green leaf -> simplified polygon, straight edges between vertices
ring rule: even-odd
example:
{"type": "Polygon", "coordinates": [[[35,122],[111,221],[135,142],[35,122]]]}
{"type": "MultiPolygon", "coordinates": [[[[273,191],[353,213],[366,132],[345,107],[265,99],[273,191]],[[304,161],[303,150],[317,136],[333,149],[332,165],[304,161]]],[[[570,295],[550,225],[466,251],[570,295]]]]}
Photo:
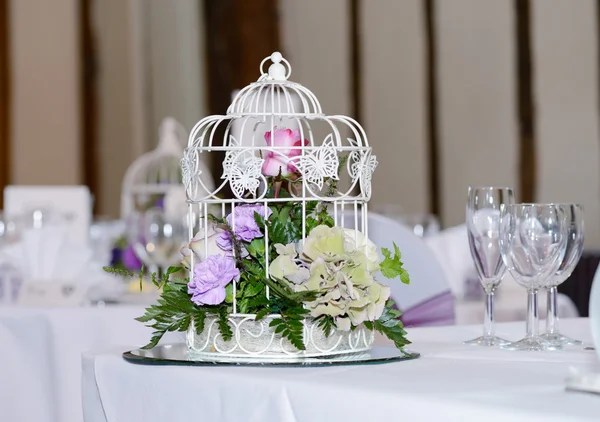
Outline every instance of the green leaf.
{"type": "Polygon", "coordinates": [[[194,323],[198,324],[201,322],[196,322],[197,318],[202,318],[204,311],[200,310],[191,300],[187,290],[186,285],[168,283],[164,285],[163,290],[156,304],[152,305],[146,309],[144,315],[135,319],[143,323],[148,323],[148,326],[155,330],[150,341],[145,347],[146,349],[154,347],[166,332],[171,331],[186,331],[189,327],[191,323],[192,317],[194,317],[194,323]]]}
{"type": "Polygon", "coordinates": [[[246,248],[248,252],[252,257],[260,259],[264,259],[265,251],[265,237],[257,238],[252,240],[249,244],[247,244],[246,248]]]}
{"type": "Polygon", "coordinates": [[[232,339],[233,335],[233,330],[232,332],[230,325],[229,327],[229,322],[227,308],[224,306],[220,306],[218,314],[218,327],[221,335],[224,341],[228,341],[232,339]]]}
{"type": "Polygon", "coordinates": [[[104,266],[103,269],[106,272],[111,274],[120,276],[128,278],[131,278],[135,276],[135,272],[125,269],[126,268],[104,266]]]}
{"type": "Polygon", "coordinates": [[[301,232],[298,228],[291,220],[287,220],[284,222],[278,219],[274,219],[269,225],[269,236],[270,244],[273,245],[279,243],[285,245],[292,243],[298,242],[301,238],[301,232]]]}
{"type": "MultiPolygon", "coordinates": [[[[254,218],[261,231],[264,231],[265,223],[265,218],[255,211],[254,214],[254,218]]],[[[271,210],[274,212],[275,212],[275,210],[271,210]]]]}
{"type": "Polygon", "coordinates": [[[261,320],[265,317],[270,313],[270,308],[263,308],[263,309],[257,312],[255,318],[256,321],[261,320]]]}
{"type": "Polygon", "coordinates": [[[394,256],[392,257],[389,249],[385,248],[381,249],[384,259],[380,264],[380,268],[382,275],[386,277],[391,279],[399,277],[402,283],[409,284],[410,280],[409,276],[407,272],[403,267],[403,263],[400,259],[401,255],[400,250],[394,242],[394,256]]]}
{"type": "Polygon", "coordinates": [[[282,337],[288,339],[295,348],[299,350],[306,350],[304,343],[303,333],[303,325],[297,323],[297,321],[289,319],[287,315],[282,314],[280,318],[273,319],[269,325],[272,327],[276,327],[275,332],[279,334],[280,333],[282,337]]]}
{"type": "Polygon", "coordinates": [[[208,217],[208,220],[218,224],[227,224],[227,222],[225,218],[219,218],[217,217],[213,214],[209,213],[207,217],[208,217]]]}
{"type": "Polygon", "coordinates": [[[194,326],[196,334],[199,335],[204,331],[206,313],[203,311],[197,310],[194,314],[194,326]]]}
{"type": "Polygon", "coordinates": [[[292,207],[291,205],[285,205],[281,210],[277,218],[280,222],[285,223],[286,223],[289,218],[289,215],[291,211],[292,207]]]}
{"type": "Polygon", "coordinates": [[[400,318],[401,312],[392,308],[394,304],[391,300],[386,303],[384,311],[379,319],[373,322],[371,327],[371,322],[364,322],[365,326],[369,329],[375,329],[392,341],[398,349],[404,353],[403,347],[412,343],[406,339],[406,331],[404,330],[404,326],[400,318]]]}
{"type": "Polygon", "coordinates": [[[225,302],[230,304],[233,303],[233,283],[229,283],[225,288],[226,293],[225,302]]]}
{"type": "Polygon", "coordinates": [[[243,297],[249,298],[257,295],[262,292],[265,288],[265,285],[259,281],[255,281],[257,282],[251,282],[247,284],[243,291],[243,297]]]}
{"type": "Polygon", "coordinates": [[[323,315],[320,319],[318,323],[318,325],[323,331],[326,338],[328,338],[336,327],[335,321],[333,317],[329,315],[323,315]]]}

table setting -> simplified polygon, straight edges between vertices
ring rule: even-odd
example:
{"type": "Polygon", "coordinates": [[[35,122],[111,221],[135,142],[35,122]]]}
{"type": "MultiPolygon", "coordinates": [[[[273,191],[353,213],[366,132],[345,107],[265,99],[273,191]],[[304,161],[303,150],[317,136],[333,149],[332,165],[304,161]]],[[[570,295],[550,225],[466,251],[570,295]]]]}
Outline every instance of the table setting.
{"type": "Polygon", "coordinates": [[[158,147],[134,161],[123,179],[121,220],[91,219],[92,199],[86,188],[10,189],[5,202],[9,211],[0,218],[0,344],[0,408],[9,421],[88,422],[187,420],[234,421],[341,421],[369,419],[449,420],[596,421],[600,399],[600,367],[600,282],[596,283],[590,304],[590,318],[562,318],[558,288],[572,273],[583,253],[584,209],[576,203],[518,203],[512,187],[471,186],[466,189],[465,226],[441,232],[435,216],[381,216],[370,209],[373,176],[378,162],[363,127],[351,117],[325,114],[315,94],[290,79],[292,65],[277,51],[261,62],[259,79],[236,93],[225,115],[202,117],[188,135],[174,119],[166,118],[160,126],[158,147]],[[451,325],[456,291],[482,298],[471,302],[483,316],[483,324],[451,325]],[[504,297],[527,304],[523,322],[496,322],[497,291],[509,285],[512,293],[504,297]],[[440,262],[450,254],[472,261],[459,275],[440,262]],[[212,177],[206,164],[214,152],[222,160],[221,173],[212,177]],[[540,330],[540,295],[544,296],[545,330],[540,330]],[[457,251],[449,245],[455,241],[466,247],[457,251]],[[70,210],[63,203],[81,204],[70,210]]]}
{"type": "MultiPolygon", "coordinates": [[[[189,240],[181,266],[167,268],[154,280],[162,289],[160,297],[138,320],[155,330],[145,347],[91,351],[83,355],[83,402],[86,421],[186,419],[194,415],[205,420],[253,420],[268,421],[385,419],[395,415],[417,420],[565,420],[596,420],[600,397],[580,393],[586,389],[576,374],[600,374],[599,358],[587,318],[565,319],[559,327],[557,287],[568,278],[581,256],[584,236],[583,209],[579,204],[516,203],[513,188],[469,186],[466,204],[467,242],[485,298],[483,334],[477,337],[480,326],[411,327],[402,320],[404,289],[416,289],[395,241],[389,249],[370,240],[368,226],[374,223],[368,214],[372,175],[378,162],[359,123],[339,116],[322,116],[320,104],[311,92],[288,81],[292,66],[277,51],[261,62],[261,78],[236,94],[226,116],[207,116],[192,129],[181,164],[188,207],[189,240]],[[522,300],[528,304],[525,323],[495,323],[494,296],[507,273],[522,290],[522,300]],[[199,181],[198,158],[214,150],[225,152],[221,184],[210,190],[199,181]],[[342,139],[337,128],[321,139],[313,128],[321,117],[331,126],[349,124],[354,138],[342,139]],[[538,295],[547,289],[546,330],[540,333],[538,295]],[[237,140],[227,128],[255,120],[251,132],[241,130],[237,140]],[[171,343],[161,340],[168,333],[183,333],[185,340],[171,343]],[[292,112],[301,116],[296,125],[286,117],[292,112]],[[225,187],[231,188],[231,198],[217,195],[225,187]],[[226,126],[222,140],[217,134],[220,123],[226,126]],[[272,104],[268,112],[259,105],[272,104]],[[302,101],[291,101],[291,93],[302,101]]],[[[422,237],[421,229],[410,234],[422,237]]]]}

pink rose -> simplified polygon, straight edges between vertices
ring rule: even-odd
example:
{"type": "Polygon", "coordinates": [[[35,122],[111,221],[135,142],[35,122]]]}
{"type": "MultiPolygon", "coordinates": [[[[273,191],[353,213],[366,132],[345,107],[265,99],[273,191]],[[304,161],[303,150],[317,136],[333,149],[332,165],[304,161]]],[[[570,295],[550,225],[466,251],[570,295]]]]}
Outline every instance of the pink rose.
{"type": "MultiPolygon", "coordinates": [[[[290,163],[290,158],[301,155],[301,150],[302,142],[299,130],[293,130],[284,128],[280,129],[275,126],[273,137],[270,131],[267,131],[264,136],[268,146],[285,147],[276,151],[271,151],[267,150],[263,151],[264,163],[262,169],[262,173],[267,176],[277,176],[281,170],[282,177],[299,171],[292,161],[290,163]]],[[[308,140],[304,139],[304,146],[308,145],[308,140]]]]}

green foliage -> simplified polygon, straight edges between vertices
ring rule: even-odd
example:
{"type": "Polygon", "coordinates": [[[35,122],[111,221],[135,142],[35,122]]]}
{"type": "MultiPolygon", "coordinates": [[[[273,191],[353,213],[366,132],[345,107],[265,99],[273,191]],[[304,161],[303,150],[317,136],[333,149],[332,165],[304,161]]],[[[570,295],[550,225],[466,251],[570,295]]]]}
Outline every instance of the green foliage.
{"type": "Polygon", "coordinates": [[[393,308],[394,304],[393,300],[388,300],[383,313],[379,319],[373,322],[366,321],[364,324],[366,328],[371,330],[375,329],[392,341],[397,348],[404,353],[403,348],[407,345],[412,343],[406,338],[406,331],[404,330],[404,326],[400,318],[402,314],[401,312],[393,308]]]}
{"type": "Polygon", "coordinates": [[[127,278],[131,278],[135,276],[134,272],[124,268],[125,267],[114,267],[104,266],[103,269],[106,272],[114,275],[123,277],[127,278]]]}
{"type": "Polygon", "coordinates": [[[260,269],[256,268],[258,265],[251,265],[252,271],[247,271],[243,273],[239,283],[236,295],[237,301],[237,311],[240,313],[253,313],[262,308],[268,301],[266,297],[266,292],[265,285],[262,281],[262,276],[260,276],[260,269]]]}
{"type": "Polygon", "coordinates": [[[219,218],[210,213],[207,216],[209,221],[210,221],[218,225],[227,225],[227,222],[225,218],[219,218]]]}
{"type": "Polygon", "coordinates": [[[380,269],[383,276],[390,279],[397,277],[399,277],[402,283],[409,284],[410,280],[408,273],[403,267],[403,262],[399,259],[401,259],[401,254],[399,249],[394,242],[394,255],[392,258],[390,250],[386,248],[381,249],[384,256],[384,260],[380,263],[380,269]]]}
{"type": "Polygon", "coordinates": [[[229,314],[228,310],[226,306],[218,306],[218,327],[221,335],[224,341],[228,341],[232,339],[233,333],[229,324],[229,314]]]}
{"type": "Polygon", "coordinates": [[[229,304],[232,304],[233,302],[233,284],[231,283],[229,283],[225,288],[226,293],[225,302],[229,304]]]}
{"type": "Polygon", "coordinates": [[[140,322],[146,323],[155,330],[152,335],[150,342],[142,348],[149,349],[156,346],[165,333],[169,331],[187,331],[193,318],[196,331],[202,331],[204,327],[204,321],[206,314],[204,310],[196,306],[191,300],[184,285],[168,283],[164,285],[162,293],[156,304],[147,308],[141,317],[135,319],[140,322]]]}
{"type": "Polygon", "coordinates": [[[275,334],[280,333],[282,337],[287,338],[295,348],[299,350],[306,350],[303,337],[303,325],[302,320],[304,316],[292,314],[290,315],[282,316],[278,318],[274,318],[269,325],[271,327],[275,327],[275,334]]]}
{"type": "Polygon", "coordinates": [[[294,224],[290,224],[286,221],[284,222],[277,218],[267,223],[269,234],[269,240],[272,245],[279,243],[285,245],[292,243],[298,242],[301,238],[301,227],[300,229],[294,224]]]}
{"type": "MultiPolygon", "coordinates": [[[[253,239],[250,243],[246,245],[246,249],[250,255],[252,257],[260,260],[264,259],[265,253],[265,241],[264,237],[260,237],[262,238],[257,238],[253,239]]],[[[261,218],[259,214],[260,219],[261,218]]]]}
{"type": "Polygon", "coordinates": [[[315,319],[315,323],[318,319],[318,327],[320,327],[323,331],[326,338],[327,338],[332,334],[333,330],[337,328],[335,321],[333,317],[329,315],[322,315],[315,319]]]}
{"type": "Polygon", "coordinates": [[[312,301],[317,297],[320,292],[318,291],[305,291],[295,292],[290,288],[283,282],[273,280],[269,279],[264,279],[265,284],[269,287],[272,294],[276,297],[291,304],[293,306],[298,303],[302,304],[304,302],[312,301]]]}
{"type": "Polygon", "coordinates": [[[302,320],[308,316],[309,311],[303,308],[302,303],[293,302],[287,299],[282,298],[272,297],[268,302],[256,315],[256,320],[260,320],[271,314],[278,314],[279,316],[273,319],[268,326],[275,327],[275,333],[281,334],[281,336],[289,340],[291,344],[299,350],[305,350],[303,335],[303,325],[302,320]]]}

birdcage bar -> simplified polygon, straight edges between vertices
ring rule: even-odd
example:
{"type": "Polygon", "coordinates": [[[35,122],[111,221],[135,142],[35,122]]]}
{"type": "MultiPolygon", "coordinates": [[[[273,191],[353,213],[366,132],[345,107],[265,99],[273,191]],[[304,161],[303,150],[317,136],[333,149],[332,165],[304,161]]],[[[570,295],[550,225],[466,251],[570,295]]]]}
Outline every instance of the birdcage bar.
{"type": "MultiPolygon", "coordinates": [[[[201,210],[204,232],[204,252],[208,255],[209,228],[214,222],[208,222],[209,209],[222,218],[229,216],[232,242],[236,242],[236,208],[248,205],[261,205],[266,220],[271,207],[276,204],[295,203],[302,215],[300,246],[309,235],[307,220],[310,205],[315,201],[327,208],[335,226],[355,229],[354,242],[358,247],[360,231],[368,237],[367,205],[370,195],[371,174],[376,164],[364,130],[354,119],[339,115],[325,116],[316,95],[302,85],[289,81],[292,66],[275,52],[270,58],[273,62],[267,74],[263,68],[269,57],[261,63],[261,75],[257,82],[250,84],[239,91],[228,108],[226,115],[211,116],[203,119],[195,125],[190,134],[182,163],[185,167],[184,179],[190,214],[197,205],[201,210]],[[202,183],[199,162],[201,153],[224,152],[223,170],[214,189],[210,190],[202,183]],[[267,197],[270,181],[265,165],[267,158],[276,159],[275,166],[280,162],[287,165],[284,182],[289,194],[284,197],[267,197]],[[294,130],[292,143],[276,141],[277,130],[294,130]],[[233,197],[221,197],[228,187],[233,191],[233,197]],[[216,204],[218,212],[212,209],[216,204]]],[[[246,320],[254,320],[255,315],[238,313],[241,309],[237,296],[240,286],[233,282],[233,297],[230,317],[235,339],[231,347],[213,346],[221,353],[230,354],[263,352],[248,352],[239,336],[246,328],[246,320]]],[[[268,281],[271,276],[270,249],[273,240],[267,224],[261,228],[265,249],[264,275],[268,281]]],[[[271,332],[267,322],[259,321],[260,332],[271,332]]],[[[333,349],[316,347],[315,353],[330,353],[333,349]]],[[[265,286],[266,298],[272,297],[269,287],[265,286]]],[[[233,246],[234,257],[239,260],[238,251],[233,246]]],[[[190,239],[195,235],[190,227],[190,239]]]]}

